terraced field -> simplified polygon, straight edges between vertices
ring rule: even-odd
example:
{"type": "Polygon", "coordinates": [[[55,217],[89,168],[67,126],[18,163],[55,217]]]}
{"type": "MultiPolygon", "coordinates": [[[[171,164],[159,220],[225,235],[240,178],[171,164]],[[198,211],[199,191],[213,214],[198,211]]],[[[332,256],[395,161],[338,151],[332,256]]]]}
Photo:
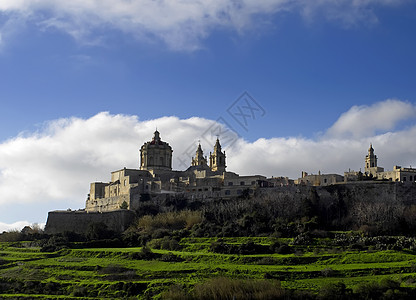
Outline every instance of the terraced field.
{"type": "MultiPolygon", "coordinates": [[[[185,238],[180,241],[182,251],[170,251],[144,248],[118,248],[64,249],[51,253],[40,252],[39,248],[28,247],[29,243],[0,243],[0,299],[67,298],[82,298],[86,299],[115,298],[149,299],[162,297],[162,292],[167,290],[172,286],[179,286],[185,291],[191,290],[194,285],[215,277],[277,282],[285,289],[296,290],[305,290],[315,293],[329,283],[343,282],[348,290],[354,291],[363,282],[379,281],[386,277],[400,283],[400,287],[410,288],[416,287],[416,255],[409,251],[346,251],[307,245],[297,246],[294,254],[253,254],[249,255],[213,253],[211,245],[216,242],[217,238],[185,238]]],[[[221,241],[232,246],[250,241],[263,246],[271,245],[275,240],[267,238],[225,238],[221,241]]]]}

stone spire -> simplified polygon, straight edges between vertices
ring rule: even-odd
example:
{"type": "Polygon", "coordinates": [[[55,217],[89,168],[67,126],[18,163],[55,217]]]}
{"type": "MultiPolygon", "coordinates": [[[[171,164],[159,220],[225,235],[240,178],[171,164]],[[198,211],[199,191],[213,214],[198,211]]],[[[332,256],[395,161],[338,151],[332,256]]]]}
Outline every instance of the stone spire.
{"type": "Polygon", "coordinates": [[[368,155],[366,155],[365,162],[365,170],[368,171],[369,171],[370,168],[374,168],[377,167],[377,157],[374,153],[374,149],[372,145],[373,144],[370,144],[370,148],[368,150],[368,155]]]}
{"type": "Polygon", "coordinates": [[[225,151],[223,152],[221,151],[221,147],[218,136],[216,142],[214,146],[214,152],[210,154],[210,167],[212,171],[221,173],[225,172],[226,166],[226,158],[225,151]]]}
{"type": "Polygon", "coordinates": [[[195,159],[193,156],[192,159],[192,166],[197,166],[206,165],[207,163],[207,161],[205,157],[204,159],[203,152],[200,142],[198,145],[197,151],[196,149],[196,154],[195,159]]]}
{"type": "Polygon", "coordinates": [[[154,136],[152,140],[154,142],[159,143],[161,141],[160,136],[160,134],[158,130],[156,129],[155,133],[154,131],[154,136]]]}

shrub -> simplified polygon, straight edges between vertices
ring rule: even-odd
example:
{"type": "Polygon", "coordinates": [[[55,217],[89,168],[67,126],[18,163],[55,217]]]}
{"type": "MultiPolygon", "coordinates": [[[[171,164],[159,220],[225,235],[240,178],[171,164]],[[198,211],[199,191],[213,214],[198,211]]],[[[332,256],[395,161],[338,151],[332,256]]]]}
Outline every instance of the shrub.
{"type": "Polygon", "coordinates": [[[271,253],[276,253],[280,247],[281,245],[278,241],[274,241],[269,247],[271,253]]]}
{"type": "Polygon", "coordinates": [[[337,282],[335,283],[329,283],[321,287],[318,298],[321,299],[326,299],[330,300],[335,299],[342,299],[346,298],[346,287],[344,283],[342,282],[337,282]]]}
{"type": "Polygon", "coordinates": [[[184,300],[191,299],[190,297],[185,291],[182,286],[178,285],[172,285],[174,286],[170,286],[169,289],[161,293],[161,299],[178,300],[184,300]]]}
{"type": "Polygon", "coordinates": [[[53,236],[49,238],[41,248],[40,251],[43,252],[54,252],[64,248],[67,248],[69,244],[68,240],[63,237],[59,236],[53,236]]]}
{"type": "Polygon", "coordinates": [[[297,235],[293,240],[293,244],[296,245],[307,245],[311,244],[313,240],[312,241],[311,235],[307,232],[297,235]]]}
{"type": "Polygon", "coordinates": [[[287,244],[283,244],[277,249],[277,253],[280,254],[289,254],[293,253],[293,251],[292,247],[288,246],[287,244]]]}
{"type": "Polygon", "coordinates": [[[101,222],[97,223],[93,223],[89,224],[88,228],[85,235],[88,240],[93,240],[110,239],[114,237],[115,233],[107,228],[107,225],[101,222]]]}
{"type": "Polygon", "coordinates": [[[128,205],[126,201],[122,201],[124,202],[120,205],[120,209],[128,209],[128,205]]]}
{"type": "Polygon", "coordinates": [[[15,230],[12,231],[4,232],[1,234],[0,235],[0,242],[13,242],[20,241],[22,236],[22,235],[19,231],[15,230]]]}
{"type": "Polygon", "coordinates": [[[281,299],[285,297],[285,291],[281,288],[279,280],[247,280],[224,278],[213,278],[203,283],[195,285],[194,289],[191,293],[194,299],[208,300],[215,299],[256,299],[260,300],[265,299],[281,299]]]}
{"type": "Polygon", "coordinates": [[[166,253],[168,254],[163,254],[160,258],[161,261],[168,262],[180,262],[184,261],[184,259],[172,253],[166,253]]]}
{"type": "Polygon", "coordinates": [[[147,215],[142,217],[138,220],[138,228],[144,231],[149,232],[153,232],[158,229],[166,229],[173,230],[188,229],[192,228],[194,225],[202,222],[202,213],[198,211],[194,211],[184,210],[185,211],[175,212],[160,213],[154,216],[147,215]]]}
{"type": "Polygon", "coordinates": [[[73,291],[72,294],[72,296],[77,297],[84,297],[88,296],[88,291],[86,287],[80,286],[76,286],[73,291]]]}
{"type": "Polygon", "coordinates": [[[276,265],[277,263],[276,259],[275,259],[271,257],[264,257],[262,258],[256,262],[256,264],[261,265],[276,265]]]}
{"type": "Polygon", "coordinates": [[[322,270],[321,271],[322,276],[326,277],[330,277],[335,275],[336,272],[331,268],[326,268],[322,270]]]}

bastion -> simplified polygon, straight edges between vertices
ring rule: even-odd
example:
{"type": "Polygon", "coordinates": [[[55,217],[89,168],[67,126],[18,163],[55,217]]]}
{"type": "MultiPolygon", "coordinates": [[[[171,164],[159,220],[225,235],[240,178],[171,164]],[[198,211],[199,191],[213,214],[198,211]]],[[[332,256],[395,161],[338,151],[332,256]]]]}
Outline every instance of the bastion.
{"type": "Polygon", "coordinates": [[[74,211],[52,211],[48,213],[47,223],[45,227],[45,232],[48,234],[53,234],[62,233],[68,231],[83,234],[87,231],[90,225],[96,223],[102,223],[106,225],[108,229],[120,233],[126,230],[134,221],[136,217],[136,213],[134,211],[123,209],[107,212],[88,212],[84,210],[74,211]]]}

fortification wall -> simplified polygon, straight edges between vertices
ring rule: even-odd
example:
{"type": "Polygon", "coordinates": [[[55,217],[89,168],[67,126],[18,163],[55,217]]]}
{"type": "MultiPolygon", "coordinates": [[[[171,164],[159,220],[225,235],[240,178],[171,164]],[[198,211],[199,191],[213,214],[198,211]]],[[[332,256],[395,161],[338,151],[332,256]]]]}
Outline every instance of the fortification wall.
{"type": "Polygon", "coordinates": [[[120,195],[111,197],[95,199],[93,200],[91,199],[86,201],[86,210],[90,212],[105,212],[119,210],[124,201],[130,206],[130,194],[122,194],[124,195],[120,195]]]}
{"type": "Polygon", "coordinates": [[[91,223],[103,223],[107,225],[107,228],[116,232],[122,232],[128,228],[134,221],[136,217],[135,212],[128,210],[116,210],[118,211],[106,212],[98,212],[76,211],[52,211],[48,213],[48,217],[45,229],[45,233],[51,234],[62,233],[66,231],[70,231],[82,234],[86,232],[91,223]]]}
{"type": "Polygon", "coordinates": [[[416,204],[416,183],[387,182],[355,182],[353,183],[345,183],[322,187],[315,187],[320,199],[329,198],[357,202],[361,201],[370,202],[382,201],[386,202],[397,202],[409,205],[410,204],[416,204]]]}
{"type": "Polygon", "coordinates": [[[406,204],[404,205],[416,204],[416,183],[387,182],[371,182],[366,181],[362,182],[341,183],[325,186],[287,186],[261,189],[261,193],[268,194],[272,193],[275,197],[286,198],[288,204],[307,198],[311,198],[311,193],[315,193],[315,192],[321,203],[337,201],[344,201],[349,203],[360,202],[375,202],[379,201],[406,204]]]}

